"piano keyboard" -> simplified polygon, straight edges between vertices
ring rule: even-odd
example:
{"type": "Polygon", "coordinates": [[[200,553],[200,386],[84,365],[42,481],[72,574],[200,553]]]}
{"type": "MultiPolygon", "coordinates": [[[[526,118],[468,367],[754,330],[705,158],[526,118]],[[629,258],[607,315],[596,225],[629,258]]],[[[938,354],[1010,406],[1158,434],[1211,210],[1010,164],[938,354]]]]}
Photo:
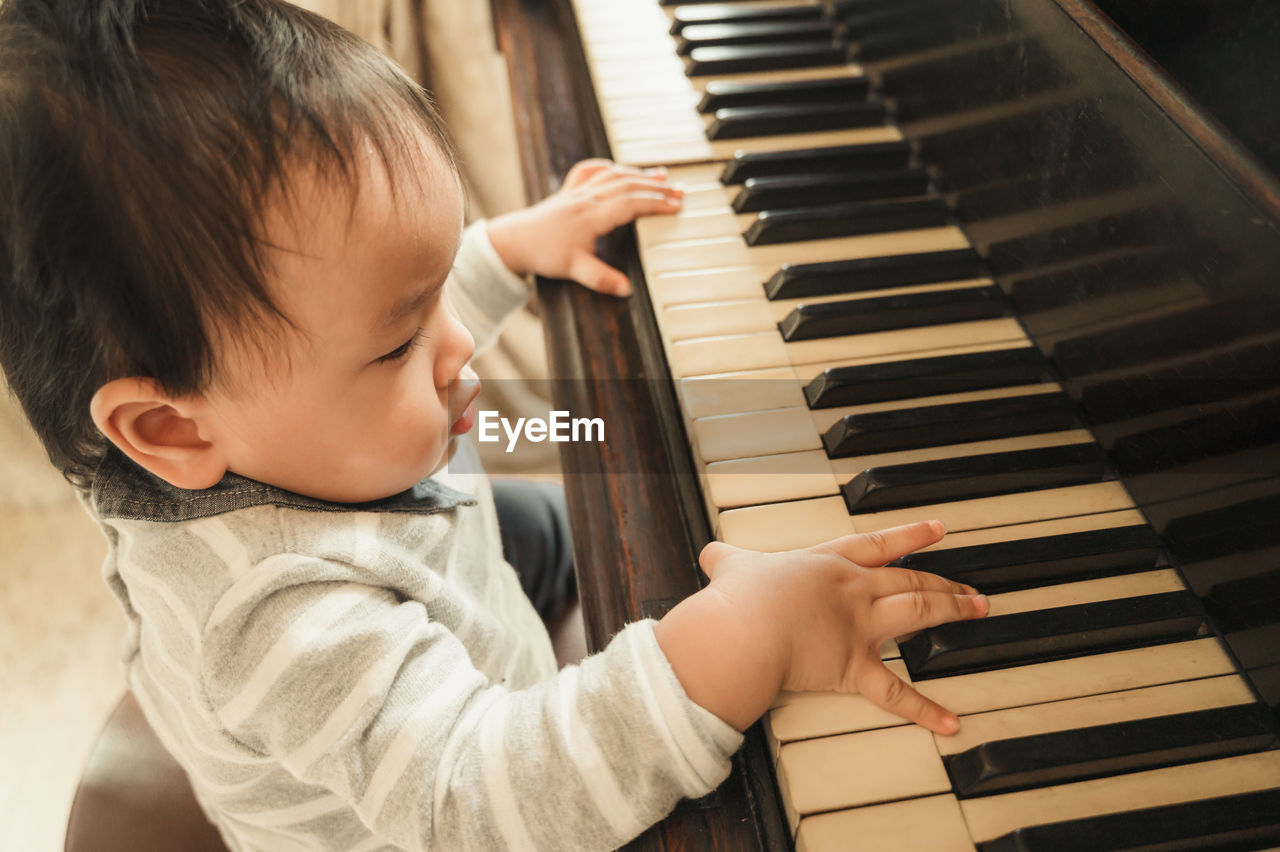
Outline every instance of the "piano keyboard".
{"type": "Polygon", "coordinates": [[[687,192],[681,213],[636,222],[639,252],[713,526],[722,541],[754,549],[781,550],[932,517],[944,521],[947,539],[903,562],[991,589],[991,613],[984,621],[938,627],[885,648],[888,667],[926,696],[961,715],[961,733],[948,739],[908,724],[853,694],[783,693],[764,721],[784,807],[798,849],[984,850],[1070,848],[1129,848],[1115,839],[1280,838],[1280,757],[1272,721],[1211,633],[1198,600],[1163,560],[1157,539],[1007,306],[960,229],[950,222],[846,47],[840,19],[814,0],[768,0],[670,5],[653,0],[573,0],[584,49],[613,157],[631,166],[663,166],[687,192]]]}

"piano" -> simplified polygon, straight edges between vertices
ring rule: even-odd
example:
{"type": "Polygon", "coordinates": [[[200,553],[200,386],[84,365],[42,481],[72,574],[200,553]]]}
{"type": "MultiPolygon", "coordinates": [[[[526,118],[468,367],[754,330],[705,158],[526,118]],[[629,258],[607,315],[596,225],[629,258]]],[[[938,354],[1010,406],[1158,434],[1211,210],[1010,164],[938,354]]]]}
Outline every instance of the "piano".
{"type": "Polygon", "coordinates": [[[602,256],[632,275],[636,296],[620,303],[559,282],[538,282],[558,407],[606,420],[608,443],[562,445],[589,645],[598,649],[628,620],[659,616],[702,583],[695,558],[709,539],[778,550],[927,517],[945,521],[948,538],[902,563],[965,580],[992,595],[988,619],[925,631],[882,649],[889,666],[963,719],[952,739],[902,723],[855,695],[785,694],[748,734],[731,776],[713,795],[682,805],[629,849],[835,850],[1252,849],[1280,846],[1280,186],[1275,114],[1247,106],[1249,84],[1275,83],[1280,17],[1263,2],[1159,4],[1136,0],[493,0],[496,37],[509,62],[525,178],[533,199],[549,194],[572,163],[590,155],[667,169],[688,191],[679,216],[648,219],[601,241],[602,256]]]}

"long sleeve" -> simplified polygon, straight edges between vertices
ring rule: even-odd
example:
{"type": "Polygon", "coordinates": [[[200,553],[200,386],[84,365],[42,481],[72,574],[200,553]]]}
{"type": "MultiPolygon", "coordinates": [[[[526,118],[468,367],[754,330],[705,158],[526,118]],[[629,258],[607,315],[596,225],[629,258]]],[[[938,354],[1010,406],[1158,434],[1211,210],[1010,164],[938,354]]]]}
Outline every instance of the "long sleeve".
{"type": "Polygon", "coordinates": [[[525,280],[508,269],[491,244],[483,221],[477,221],[465,229],[452,272],[447,283],[447,290],[452,306],[475,339],[477,354],[481,354],[494,343],[509,316],[524,306],[529,297],[529,287],[525,280]]]}
{"type": "Polygon", "coordinates": [[[613,849],[664,816],[681,797],[707,794],[726,776],[741,735],[688,699],[657,644],[651,621],[630,625],[601,653],[525,689],[509,690],[478,671],[461,639],[438,621],[431,604],[363,583],[356,568],[327,560],[282,553],[247,572],[216,604],[202,639],[205,691],[214,714],[244,748],[282,765],[314,793],[302,800],[248,802],[234,818],[253,824],[253,810],[293,812],[322,820],[329,798],[334,809],[351,807],[380,839],[405,849],[613,849]]]}

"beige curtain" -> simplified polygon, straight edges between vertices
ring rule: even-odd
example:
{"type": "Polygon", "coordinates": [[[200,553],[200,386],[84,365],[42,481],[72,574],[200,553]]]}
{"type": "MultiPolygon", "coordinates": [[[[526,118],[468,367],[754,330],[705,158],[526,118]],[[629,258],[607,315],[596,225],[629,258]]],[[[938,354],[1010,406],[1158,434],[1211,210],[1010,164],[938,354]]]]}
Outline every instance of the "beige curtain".
{"type": "MultiPolygon", "coordinates": [[[[495,46],[489,0],[295,0],[299,5],[334,20],[385,51],[433,93],[456,144],[461,172],[468,187],[470,220],[521,208],[527,203],[519,163],[505,59],[495,46]]],[[[549,404],[533,381],[547,376],[542,327],[534,306],[514,317],[496,346],[476,360],[476,368],[486,384],[479,403],[482,408],[496,409],[509,418],[546,415],[549,404]]],[[[479,444],[485,468],[492,473],[546,474],[558,471],[558,455],[554,444],[525,444],[517,456],[508,455],[496,444],[479,444]]]]}

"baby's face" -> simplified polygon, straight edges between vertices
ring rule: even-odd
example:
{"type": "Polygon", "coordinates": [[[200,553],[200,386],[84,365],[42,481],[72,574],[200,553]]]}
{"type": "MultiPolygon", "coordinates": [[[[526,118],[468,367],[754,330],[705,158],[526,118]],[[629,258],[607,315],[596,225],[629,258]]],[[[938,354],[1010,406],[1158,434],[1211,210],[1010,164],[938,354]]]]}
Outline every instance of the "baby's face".
{"type": "Polygon", "coordinates": [[[380,160],[370,151],[362,160],[358,195],[353,206],[348,192],[307,176],[297,179],[295,202],[267,208],[266,235],[272,246],[271,296],[297,329],[285,328],[266,345],[267,358],[250,346],[222,345],[215,385],[207,397],[213,417],[208,427],[234,473],[318,498],[352,503],[385,497],[410,487],[447,462],[453,436],[470,428],[479,385],[468,365],[474,350],[473,340],[452,310],[443,291],[461,236],[464,203],[456,173],[434,146],[424,141],[418,176],[398,179],[394,195],[380,160]]]}

